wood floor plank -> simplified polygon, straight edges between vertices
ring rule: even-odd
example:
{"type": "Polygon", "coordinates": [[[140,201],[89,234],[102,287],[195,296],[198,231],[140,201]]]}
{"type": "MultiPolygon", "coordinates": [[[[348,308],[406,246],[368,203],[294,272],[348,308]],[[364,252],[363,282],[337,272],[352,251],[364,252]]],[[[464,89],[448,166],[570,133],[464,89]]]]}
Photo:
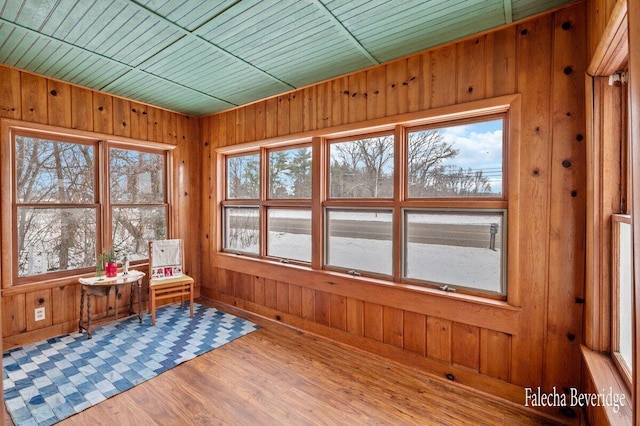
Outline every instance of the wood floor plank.
{"type": "MultiPolygon", "coordinates": [[[[208,425],[212,424],[253,425],[368,425],[372,424],[403,425],[525,425],[556,424],[548,418],[510,403],[487,397],[461,386],[449,383],[317,336],[304,333],[255,317],[250,317],[262,326],[259,330],[194,359],[65,420],[60,425],[142,424],[146,426],[176,424],[208,425]]],[[[200,299],[200,303],[216,306],[216,302],[200,299]]],[[[5,424],[13,425],[5,410],[5,424]]]]}

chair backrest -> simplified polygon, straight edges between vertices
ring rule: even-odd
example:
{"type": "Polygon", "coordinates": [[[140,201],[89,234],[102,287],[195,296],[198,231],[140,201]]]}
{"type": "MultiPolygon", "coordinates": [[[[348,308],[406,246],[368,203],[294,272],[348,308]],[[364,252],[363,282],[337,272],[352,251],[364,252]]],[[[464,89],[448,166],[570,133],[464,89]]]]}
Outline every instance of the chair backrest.
{"type": "Polygon", "coordinates": [[[183,275],[183,260],[182,239],[171,239],[169,240],[157,240],[149,242],[150,274],[150,278],[168,278],[177,277],[183,275]]]}

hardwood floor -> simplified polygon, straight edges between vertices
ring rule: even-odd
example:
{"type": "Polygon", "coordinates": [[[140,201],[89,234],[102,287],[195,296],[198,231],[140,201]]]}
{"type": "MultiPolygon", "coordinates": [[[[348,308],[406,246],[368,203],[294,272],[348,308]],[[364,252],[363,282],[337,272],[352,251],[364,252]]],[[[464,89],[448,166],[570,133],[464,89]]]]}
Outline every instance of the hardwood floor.
{"type": "MultiPolygon", "coordinates": [[[[427,425],[528,425],[555,424],[550,420],[512,404],[485,397],[460,386],[442,381],[321,338],[252,317],[250,319],[261,324],[263,328],[170,370],[148,381],[65,420],[59,425],[203,425],[220,424],[243,425],[307,425],[312,424],[331,425],[412,424],[427,425]]],[[[5,410],[5,424],[13,425],[5,410]]],[[[197,300],[208,305],[207,300],[197,300]]]]}

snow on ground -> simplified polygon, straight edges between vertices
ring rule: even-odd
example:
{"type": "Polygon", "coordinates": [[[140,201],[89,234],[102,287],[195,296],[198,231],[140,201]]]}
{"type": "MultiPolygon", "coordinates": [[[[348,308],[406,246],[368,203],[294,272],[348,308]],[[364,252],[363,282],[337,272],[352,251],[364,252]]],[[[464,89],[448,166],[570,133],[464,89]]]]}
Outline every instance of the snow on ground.
{"type": "MultiPolygon", "coordinates": [[[[426,281],[491,291],[500,293],[502,252],[494,251],[487,248],[459,247],[454,246],[410,243],[407,256],[407,277],[426,281]]],[[[391,275],[392,265],[392,246],[391,241],[340,237],[333,237],[329,240],[330,248],[330,257],[327,262],[332,266],[391,275]]],[[[311,256],[311,235],[278,233],[272,232],[269,236],[269,255],[283,258],[309,261],[311,256]]]]}

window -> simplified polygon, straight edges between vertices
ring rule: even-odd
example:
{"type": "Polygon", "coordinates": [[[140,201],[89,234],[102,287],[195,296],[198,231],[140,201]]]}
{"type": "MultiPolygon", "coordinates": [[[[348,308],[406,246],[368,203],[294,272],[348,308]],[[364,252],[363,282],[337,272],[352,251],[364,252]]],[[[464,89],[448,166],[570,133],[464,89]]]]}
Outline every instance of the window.
{"type": "Polygon", "coordinates": [[[167,235],[166,153],[162,151],[141,151],[131,148],[118,148],[116,144],[95,139],[23,130],[12,131],[13,184],[14,248],[14,278],[17,283],[32,281],[36,277],[42,278],[64,276],[94,269],[97,255],[105,247],[112,246],[136,260],[147,258],[147,240],[167,235]],[[109,164],[104,173],[98,165],[109,164]],[[103,194],[110,194],[104,203],[103,194]],[[101,161],[102,156],[107,157],[105,162],[101,161]]]}
{"type": "Polygon", "coordinates": [[[313,159],[311,146],[261,147],[258,152],[229,153],[225,157],[226,196],[222,203],[222,249],[234,253],[303,263],[318,268],[398,282],[415,284],[504,298],[507,290],[506,274],[508,201],[506,176],[507,154],[505,139],[508,113],[502,112],[440,123],[418,124],[411,126],[391,126],[381,131],[314,140],[313,159]],[[311,182],[311,165],[316,163],[317,182],[311,182]]]}
{"type": "Polygon", "coordinates": [[[613,324],[612,331],[612,346],[613,358],[623,376],[631,384],[633,360],[632,356],[633,316],[633,251],[631,219],[631,215],[612,215],[612,222],[613,227],[612,234],[612,311],[613,324]]]}
{"type": "Polygon", "coordinates": [[[165,169],[166,154],[156,152],[148,152],[122,148],[112,147],[109,150],[109,169],[110,183],[109,188],[111,212],[111,228],[112,246],[122,253],[126,253],[130,261],[148,258],[148,242],[152,240],[165,239],[167,227],[167,210],[165,169]]]}
{"type": "Polygon", "coordinates": [[[226,157],[226,193],[223,209],[223,249],[239,254],[245,254],[275,258],[285,262],[293,261],[307,263],[311,262],[311,146],[299,146],[266,150],[256,153],[248,153],[226,157]],[[266,229],[262,232],[261,217],[266,217],[266,229]],[[267,172],[264,176],[260,173],[263,159],[267,172]],[[266,188],[264,196],[260,188],[266,188]]]}

